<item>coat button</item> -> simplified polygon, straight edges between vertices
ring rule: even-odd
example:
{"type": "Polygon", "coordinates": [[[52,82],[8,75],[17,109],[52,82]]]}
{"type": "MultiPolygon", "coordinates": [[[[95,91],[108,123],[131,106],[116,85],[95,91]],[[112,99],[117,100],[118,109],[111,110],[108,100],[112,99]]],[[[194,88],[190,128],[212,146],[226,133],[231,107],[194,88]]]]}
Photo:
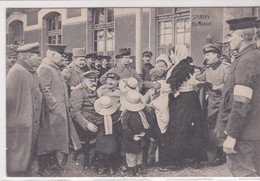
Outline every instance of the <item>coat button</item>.
{"type": "Polygon", "coordinates": [[[38,111],[37,107],[35,110],[36,111],[38,111]]]}
{"type": "Polygon", "coordinates": [[[38,97],[33,98],[36,100],[37,98],[38,97]]]}

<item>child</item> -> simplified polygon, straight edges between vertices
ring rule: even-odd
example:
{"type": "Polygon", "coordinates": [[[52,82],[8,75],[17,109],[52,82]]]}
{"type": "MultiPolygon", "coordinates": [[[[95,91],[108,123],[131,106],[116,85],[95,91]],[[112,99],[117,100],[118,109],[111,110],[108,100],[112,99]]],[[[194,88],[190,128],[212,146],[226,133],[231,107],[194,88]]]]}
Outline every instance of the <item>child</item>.
{"type": "Polygon", "coordinates": [[[142,175],[143,153],[143,148],[148,145],[149,139],[155,142],[154,120],[146,106],[141,102],[140,95],[138,92],[132,90],[125,92],[121,95],[120,100],[121,104],[125,109],[122,119],[123,135],[123,139],[122,143],[123,149],[126,154],[126,160],[129,172],[129,176],[133,176],[137,173],[142,175]]]}
{"type": "Polygon", "coordinates": [[[156,60],[156,66],[152,69],[150,71],[151,81],[158,80],[165,80],[166,78],[167,71],[168,71],[171,66],[171,62],[170,64],[168,57],[164,54],[161,54],[156,60]]]}
{"type": "Polygon", "coordinates": [[[95,111],[99,114],[103,116],[103,122],[97,125],[98,126],[98,130],[96,140],[96,148],[95,148],[101,158],[100,167],[98,170],[98,174],[100,175],[108,171],[109,169],[110,174],[113,175],[115,174],[115,162],[116,164],[115,154],[118,148],[119,143],[118,142],[118,137],[121,125],[119,119],[118,104],[112,99],[108,96],[103,96],[96,100],[94,105],[95,111]]]}

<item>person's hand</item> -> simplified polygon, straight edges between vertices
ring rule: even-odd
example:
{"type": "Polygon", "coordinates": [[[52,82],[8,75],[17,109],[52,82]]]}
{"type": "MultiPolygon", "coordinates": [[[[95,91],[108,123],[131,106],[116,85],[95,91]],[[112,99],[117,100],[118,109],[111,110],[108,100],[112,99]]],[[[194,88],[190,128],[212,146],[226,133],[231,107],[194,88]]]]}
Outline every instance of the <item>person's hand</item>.
{"type": "Polygon", "coordinates": [[[141,135],[134,135],[134,139],[135,141],[139,141],[141,139],[140,136],[141,135]]]}
{"type": "Polygon", "coordinates": [[[88,123],[87,125],[87,129],[91,130],[90,131],[95,133],[95,131],[96,133],[98,129],[97,126],[96,126],[92,123],[88,123]]]}
{"type": "Polygon", "coordinates": [[[226,154],[230,154],[237,153],[234,149],[236,143],[236,139],[230,136],[228,136],[224,142],[223,145],[223,150],[226,154]]]}

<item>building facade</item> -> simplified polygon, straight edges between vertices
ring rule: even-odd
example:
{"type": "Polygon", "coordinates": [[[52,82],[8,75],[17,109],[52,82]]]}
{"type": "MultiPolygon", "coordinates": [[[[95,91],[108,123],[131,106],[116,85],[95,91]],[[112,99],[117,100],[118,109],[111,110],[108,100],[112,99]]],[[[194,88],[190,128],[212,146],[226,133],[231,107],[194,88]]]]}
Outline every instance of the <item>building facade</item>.
{"type": "Polygon", "coordinates": [[[202,47],[208,42],[218,43],[222,45],[223,51],[226,56],[229,52],[228,46],[224,42],[228,30],[228,26],[225,22],[227,19],[250,16],[260,16],[260,8],[256,7],[230,8],[189,8],[171,7],[163,8],[156,8],[48,8],[7,8],[6,31],[6,39],[7,44],[16,44],[29,43],[37,41],[41,43],[41,56],[44,57],[46,53],[46,44],[62,44],[67,45],[66,51],[71,52],[74,47],[86,47],[87,52],[93,52],[114,57],[118,52],[118,48],[131,48],[132,54],[136,56],[136,70],[141,74],[141,52],[148,50],[154,52],[153,61],[162,53],[166,53],[167,47],[179,43],[185,43],[189,50],[189,54],[193,57],[195,65],[201,66],[203,61],[202,47]]]}

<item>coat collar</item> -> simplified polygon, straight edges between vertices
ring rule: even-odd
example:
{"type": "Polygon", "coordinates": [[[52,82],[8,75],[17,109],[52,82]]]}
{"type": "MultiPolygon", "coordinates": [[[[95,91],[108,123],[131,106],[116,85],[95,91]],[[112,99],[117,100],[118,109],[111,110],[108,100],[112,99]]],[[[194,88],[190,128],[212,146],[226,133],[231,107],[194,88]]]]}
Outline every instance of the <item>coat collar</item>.
{"type": "Polygon", "coordinates": [[[36,70],[32,69],[34,68],[28,64],[23,60],[20,59],[16,62],[21,65],[25,68],[30,72],[34,73],[36,70]]]}
{"type": "Polygon", "coordinates": [[[236,59],[237,59],[244,54],[248,52],[256,49],[256,47],[254,43],[252,43],[247,46],[240,52],[238,54],[236,57],[236,59]]]}
{"type": "Polygon", "coordinates": [[[218,61],[211,65],[210,67],[214,70],[216,70],[221,64],[222,63],[221,60],[218,60],[218,61]]]}
{"type": "Polygon", "coordinates": [[[52,60],[47,57],[46,56],[43,60],[43,64],[44,63],[53,67],[57,69],[59,69],[59,68],[52,60]]]}
{"type": "Polygon", "coordinates": [[[78,72],[80,72],[78,73],[82,72],[82,69],[78,66],[77,66],[75,62],[73,62],[69,65],[78,72]]]}

